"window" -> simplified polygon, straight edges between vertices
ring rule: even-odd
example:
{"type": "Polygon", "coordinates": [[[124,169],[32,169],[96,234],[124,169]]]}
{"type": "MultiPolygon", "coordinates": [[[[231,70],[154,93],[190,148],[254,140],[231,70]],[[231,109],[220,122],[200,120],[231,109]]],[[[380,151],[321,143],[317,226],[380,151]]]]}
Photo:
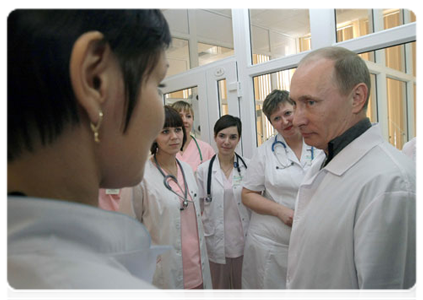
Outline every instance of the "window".
{"type": "Polygon", "coordinates": [[[250,14],[251,38],[252,44],[253,64],[264,62],[253,56],[266,56],[270,60],[309,50],[311,45],[309,9],[251,9],[250,14]]]}
{"type": "Polygon", "coordinates": [[[351,39],[366,35],[373,31],[370,25],[371,23],[368,21],[372,19],[372,9],[335,9],[336,18],[337,38],[337,42],[345,41],[351,39]]]}

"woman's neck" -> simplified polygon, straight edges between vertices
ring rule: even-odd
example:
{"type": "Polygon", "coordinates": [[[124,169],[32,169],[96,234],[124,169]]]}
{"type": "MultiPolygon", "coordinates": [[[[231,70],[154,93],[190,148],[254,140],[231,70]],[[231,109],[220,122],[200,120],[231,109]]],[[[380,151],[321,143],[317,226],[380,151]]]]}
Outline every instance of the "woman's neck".
{"type": "Polygon", "coordinates": [[[299,160],[301,159],[302,148],[303,144],[303,139],[301,133],[299,133],[295,135],[288,138],[285,138],[285,140],[287,144],[293,151],[299,160]]]}
{"type": "MultiPolygon", "coordinates": [[[[177,175],[177,171],[176,154],[169,154],[164,152],[160,152],[160,149],[155,155],[160,168],[164,170],[169,174],[171,174],[175,176],[177,175]]],[[[152,158],[152,159],[154,163],[154,158],[152,158]]]]}
{"type": "Polygon", "coordinates": [[[227,155],[222,155],[220,152],[218,155],[220,166],[221,169],[226,177],[227,178],[229,178],[230,175],[234,166],[234,153],[227,155]]]}
{"type": "Polygon", "coordinates": [[[34,153],[26,153],[20,158],[15,161],[8,164],[8,192],[21,192],[29,196],[43,198],[47,198],[82,203],[94,206],[98,206],[98,192],[101,181],[99,169],[95,163],[96,159],[95,151],[93,150],[92,135],[88,130],[84,131],[81,127],[75,130],[66,130],[53,144],[46,146],[36,145],[34,153]],[[81,141],[75,144],[75,140],[81,141]]]}
{"type": "Polygon", "coordinates": [[[183,152],[186,150],[192,139],[192,137],[189,132],[188,134],[187,132],[186,136],[187,138],[183,148],[182,151],[183,152]]]}
{"type": "Polygon", "coordinates": [[[218,155],[219,161],[221,165],[226,166],[232,165],[233,167],[234,159],[234,153],[226,155],[224,155],[220,153],[218,153],[218,155]]]}

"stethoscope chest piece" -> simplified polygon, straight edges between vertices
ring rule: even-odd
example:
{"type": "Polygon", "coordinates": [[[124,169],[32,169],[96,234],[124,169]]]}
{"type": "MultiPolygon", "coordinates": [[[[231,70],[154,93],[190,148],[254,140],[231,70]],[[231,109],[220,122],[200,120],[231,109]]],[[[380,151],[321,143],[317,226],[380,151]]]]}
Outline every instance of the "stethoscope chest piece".
{"type": "Polygon", "coordinates": [[[180,162],[176,159],[177,164],[178,164],[183,176],[184,184],[184,189],[180,186],[176,177],[172,175],[166,175],[161,168],[157,161],[156,155],[154,155],[154,160],[157,168],[164,178],[163,181],[165,187],[171,192],[177,196],[182,200],[183,200],[182,205],[180,208],[180,211],[184,211],[183,210],[188,207],[189,202],[194,202],[189,200],[188,199],[188,189],[187,180],[182,166],[180,162]],[[182,192],[183,190],[184,192],[183,196],[174,191],[170,185],[169,181],[174,181],[182,192]]]}

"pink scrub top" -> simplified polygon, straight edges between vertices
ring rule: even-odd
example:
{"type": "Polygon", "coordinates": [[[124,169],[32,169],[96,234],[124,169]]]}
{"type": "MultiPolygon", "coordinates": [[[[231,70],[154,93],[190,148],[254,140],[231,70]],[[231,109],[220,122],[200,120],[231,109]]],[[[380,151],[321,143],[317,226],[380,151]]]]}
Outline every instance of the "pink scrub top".
{"type": "MultiPolygon", "coordinates": [[[[197,287],[202,284],[202,277],[201,258],[196,215],[193,202],[189,202],[188,207],[181,211],[181,235],[182,255],[183,267],[184,289],[192,289],[197,287]]],[[[180,195],[184,195],[184,180],[181,169],[178,164],[178,174],[177,179],[180,186],[183,190],[182,191],[174,181],[169,181],[170,185],[175,192],[180,195]]],[[[188,199],[192,200],[189,191],[188,193],[188,199]]],[[[183,200],[180,198],[181,206],[182,207],[183,200]]]]}
{"type": "Polygon", "coordinates": [[[176,158],[189,164],[192,168],[195,173],[200,164],[212,158],[215,153],[212,147],[207,143],[196,138],[197,144],[198,142],[198,147],[193,137],[189,144],[184,152],[179,152],[176,157],[176,158]],[[199,154],[199,147],[202,155],[202,161],[200,158],[200,153],[199,154]]]}
{"type": "Polygon", "coordinates": [[[121,189],[100,189],[99,192],[99,207],[106,210],[114,211],[118,211],[119,209],[119,204],[122,198],[127,197],[132,197],[132,189],[130,188],[125,188],[121,189]]]}

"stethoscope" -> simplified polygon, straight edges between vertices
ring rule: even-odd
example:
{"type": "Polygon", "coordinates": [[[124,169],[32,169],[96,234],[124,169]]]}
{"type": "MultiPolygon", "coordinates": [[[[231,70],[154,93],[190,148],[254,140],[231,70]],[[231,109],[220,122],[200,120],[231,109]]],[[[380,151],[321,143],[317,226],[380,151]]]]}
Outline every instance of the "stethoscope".
{"type": "Polygon", "coordinates": [[[191,137],[194,141],[197,147],[199,154],[200,158],[200,162],[203,163],[202,153],[198,143],[196,139],[193,135],[190,135],[191,137]]]}
{"type": "MultiPolygon", "coordinates": [[[[280,165],[281,166],[276,166],[276,169],[285,169],[290,167],[294,165],[294,163],[292,160],[291,163],[286,165],[281,163],[278,156],[275,152],[275,148],[278,144],[282,145],[285,151],[285,155],[287,158],[288,161],[288,152],[286,144],[284,142],[280,141],[277,140],[277,135],[276,135],[272,144],[271,149],[274,154],[280,165]]],[[[307,149],[307,151],[310,151],[310,155],[311,157],[310,162],[313,161],[314,157],[314,147],[309,148],[311,149],[307,149]]]]}
{"type": "Polygon", "coordinates": [[[154,154],[154,161],[159,171],[163,176],[164,177],[164,181],[163,182],[166,188],[174,194],[183,200],[182,205],[179,210],[182,211],[186,208],[188,207],[189,202],[194,202],[190,200],[188,200],[188,187],[184,171],[182,166],[178,159],[176,159],[176,161],[179,166],[181,170],[184,182],[184,194],[183,196],[174,191],[170,185],[169,181],[174,181],[182,192],[183,189],[179,184],[176,177],[175,176],[170,174],[166,175],[158,163],[156,156],[156,154],[154,154]]]}
{"type": "MultiPolygon", "coordinates": [[[[211,158],[208,170],[207,185],[207,196],[205,199],[205,201],[209,203],[212,202],[211,189],[211,182],[212,174],[211,176],[214,161],[216,157],[216,154],[211,158]]],[[[244,166],[246,170],[247,168],[247,166],[245,162],[241,156],[239,156],[235,151],[236,161],[234,161],[234,168],[236,168],[240,176],[241,176],[241,173],[239,161],[240,159],[241,161],[244,166]]]]}

